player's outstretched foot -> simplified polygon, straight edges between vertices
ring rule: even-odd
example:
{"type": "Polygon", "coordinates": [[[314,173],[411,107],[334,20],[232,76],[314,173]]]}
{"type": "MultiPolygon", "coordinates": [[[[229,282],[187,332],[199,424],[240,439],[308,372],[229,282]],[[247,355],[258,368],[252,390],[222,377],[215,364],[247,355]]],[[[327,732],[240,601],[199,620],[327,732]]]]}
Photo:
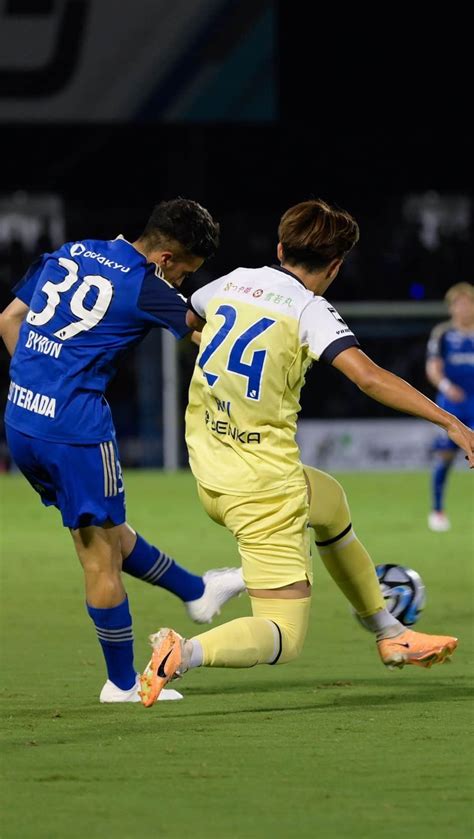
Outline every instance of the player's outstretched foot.
{"type": "MultiPolygon", "coordinates": [[[[130,690],[123,690],[119,688],[111,681],[107,680],[101,691],[99,699],[100,703],[122,703],[126,702],[139,703],[141,700],[139,693],[140,684],[138,676],[135,684],[130,690]]],[[[168,690],[162,690],[158,699],[165,701],[169,701],[182,699],[183,695],[175,690],[172,689],[168,690]]]]}
{"type": "Polygon", "coordinates": [[[451,529],[451,525],[450,521],[448,517],[444,512],[438,511],[431,511],[428,516],[428,527],[431,531],[438,532],[445,532],[451,529]]]}
{"type": "Polygon", "coordinates": [[[439,636],[420,633],[407,629],[396,637],[382,639],[377,642],[378,650],[383,663],[390,668],[401,668],[407,665],[416,665],[427,668],[448,660],[455,651],[458,644],[458,639],[450,636],[439,636]]]}
{"type": "Polygon", "coordinates": [[[153,649],[152,656],[144,671],[140,676],[140,689],[139,694],[142,704],[146,707],[150,707],[161,697],[164,687],[175,675],[182,663],[184,638],[170,628],[163,628],[158,632],[149,636],[153,649]]]}
{"type": "Polygon", "coordinates": [[[185,604],[189,617],[197,623],[210,623],[215,616],[220,613],[221,607],[230,599],[242,593],[246,589],[241,568],[224,568],[207,571],[203,577],[205,588],[203,595],[199,598],[185,604]]]}

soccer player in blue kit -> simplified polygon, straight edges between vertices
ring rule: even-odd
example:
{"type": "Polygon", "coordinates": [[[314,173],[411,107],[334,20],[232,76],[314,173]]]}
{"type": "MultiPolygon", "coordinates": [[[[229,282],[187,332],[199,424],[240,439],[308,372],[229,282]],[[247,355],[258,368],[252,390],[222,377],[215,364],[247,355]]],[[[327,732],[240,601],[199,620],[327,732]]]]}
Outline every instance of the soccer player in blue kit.
{"type": "MultiPolygon", "coordinates": [[[[196,271],[218,246],[219,228],[206,209],[193,201],[179,198],[156,206],[141,236],[131,244],[121,236],[109,241],[88,240],[71,242],[35,262],[14,289],[15,299],[0,316],[0,333],[11,356],[11,380],[5,416],[7,440],[14,461],[47,506],[54,505],[60,510],[64,526],[69,527],[84,573],[87,608],[103,650],[108,677],[100,695],[100,702],[140,702],[137,677],[133,661],[132,620],[121,571],[171,591],[182,599],[192,620],[208,623],[229,598],[245,590],[240,569],[217,569],[201,577],[191,573],[136,533],[126,522],[125,495],[112,416],[104,394],[124,351],[141,341],[154,326],[167,329],[178,339],[192,332],[186,324],[187,301],[176,290],[188,273],[196,271]]],[[[169,691],[165,699],[182,698],[176,691],[169,691]]]]}
{"type": "MultiPolygon", "coordinates": [[[[474,286],[466,282],[462,282],[450,287],[445,296],[451,316],[450,320],[437,325],[432,331],[428,344],[426,371],[428,379],[437,390],[436,401],[439,406],[456,416],[469,427],[474,427],[474,286]]],[[[448,474],[458,450],[447,434],[440,432],[434,443],[435,459],[432,474],[432,509],[428,516],[428,525],[431,530],[441,532],[449,530],[451,525],[444,508],[444,498],[448,474]]]]}

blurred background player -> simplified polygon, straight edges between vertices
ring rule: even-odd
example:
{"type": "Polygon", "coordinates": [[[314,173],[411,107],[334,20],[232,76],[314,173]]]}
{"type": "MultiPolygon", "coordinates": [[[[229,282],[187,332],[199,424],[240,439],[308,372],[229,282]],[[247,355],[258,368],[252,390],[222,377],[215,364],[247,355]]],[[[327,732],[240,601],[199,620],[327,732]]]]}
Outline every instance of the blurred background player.
{"type": "Polygon", "coordinates": [[[327,564],[358,562],[356,570],[348,573],[352,585],[373,586],[375,610],[365,623],[374,631],[381,660],[387,667],[415,664],[425,667],[444,661],[456,648],[457,639],[408,631],[382,607],[375,570],[367,553],[341,550],[355,542],[345,497],[339,484],[328,477],[304,471],[295,437],[300,394],[308,367],[314,359],[334,365],[369,396],[385,405],[423,418],[444,428],[452,440],[466,451],[470,465],[474,467],[474,434],[459,420],[436,405],[403,380],[376,365],[359,348],[357,339],[335,309],[322,296],[336,277],[344,259],[359,239],[358,225],[349,213],[314,199],[289,208],[280,221],[277,254],[281,265],[256,269],[239,268],[192,294],[187,323],[196,328],[206,321],[192,379],[186,416],[186,436],[192,469],[203,506],[214,521],[227,527],[237,539],[253,616],[236,619],[187,641],[166,627],[150,637],[154,653],[141,678],[143,704],[150,706],[173,675],[198,666],[246,668],[259,664],[283,664],[299,656],[308,628],[312,582],[308,523],[318,526],[317,544],[327,564]],[[327,505],[327,522],[317,511],[327,505]],[[325,498],[326,486],[334,501],[325,498]],[[307,480],[311,491],[308,504],[307,480]]]}
{"type": "MultiPolygon", "coordinates": [[[[103,394],[125,350],[142,340],[153,327],[167,328],[177,339],[191,333],[186,323],[187,302],[176,290],[188,272],[195,272],[218,246],[219,226],[205,209],[192,200],[176,199],[156,206],[142,234],[133,244],[120,237],[107,241],[88,240],[69,243],[36,261],[14,289],[16,298],[1,315],[0,332],[11,357],[11,381],[5,417],[9,448],[14,461],[47,506],[53,505],[60,509],[64,526],[69,528],[84,572],[87,606],[105,657],[108,678],[99,698],[103,702],[139,701],[133,658],[132,619],[120,571],[166,589],[183,599],[190,617],[199,622],[209,622],[225,601],[244,589],[240,569],[224,569],[208,572],[203,578],[187,571],[157,548],[149,544],[126,523],[124,489],[112,415],[103,394]]],[[[164,698],[180,698],[174,690],[164,698]]]]}
{"type": "MultiPolygon", "coordinates": [[[[426,372],[429,381],[437,389],[436,400],[437,404],[457,417],[470,427],[474,427],[474,286],[465,281],[452,286],[447,292],[445,296],[451,318],[435,327],[430,336],[427,355],[426,372]]],[[[458,448],[446,433],[440,433],[436,438],[434,447],[435,457],[432,474],[432,509],[428,516],[428,525],[431,530],[441,532],[449,530],[451,525],[445,510],[444,500],[448,474],[456,456],[458,448]]]]}

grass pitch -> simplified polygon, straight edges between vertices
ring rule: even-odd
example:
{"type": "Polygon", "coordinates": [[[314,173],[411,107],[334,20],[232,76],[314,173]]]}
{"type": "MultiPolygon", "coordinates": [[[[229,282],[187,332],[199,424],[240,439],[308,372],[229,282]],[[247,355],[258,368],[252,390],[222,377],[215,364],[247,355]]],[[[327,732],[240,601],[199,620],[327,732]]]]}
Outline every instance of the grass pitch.
{"type": "MultiPolygon", "coordinates": [[[[452,664],[424,671],[414,667],[387,673],[379,662],[372,638],[355,623],[343,598],[316,557],[312,620],[303,657],[290,665],[244,671],[196,670],[180,683],[187,698],[179,703],[161,703],[148,710],[136,705],[100,706],[97,696],[104,680],[102,657],[84,607],[81,572],[57,513],[42,508],[35,494],[19,476],[2,476],[1,662],[3,719],[1,839],[133,839],[144,836],[168,839],[257,839],[287,837],[327,839],[469,839],[473,836],[472,811],[473,752],[469,673],[472,650],[473,475],[466,472],[452,475],[448,505],[454,528],[445,535],[426,531],[427,475],[372,474],[342,476],[358,533],[376,561],[412,565],[424,578],[429,598],[419,629],[457,634],[461,644],[452,664]]],[[[127,473],[126,479],[129,520],[144,536],[196,571],[237,563],[233,538],[206,517],[198,502],[190,474],[127,473]]],[[[191,635],[194,631],[178,600],[167,594],[130,578],[126,583],[134,616],[137,668],[148,660],[147,634],[165,624],[191,635]]],[[[244,596],[224,609],[222,621],[248,613],[248,600],[244,596]]]]}

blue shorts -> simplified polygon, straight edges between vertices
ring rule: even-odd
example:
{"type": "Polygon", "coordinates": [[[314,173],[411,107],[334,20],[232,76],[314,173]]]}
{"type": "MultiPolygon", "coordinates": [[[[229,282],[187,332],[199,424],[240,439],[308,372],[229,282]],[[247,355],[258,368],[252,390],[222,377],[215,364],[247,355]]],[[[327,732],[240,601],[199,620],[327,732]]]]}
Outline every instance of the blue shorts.
{"type": "Polygon", "coordinates": [[[53,442],[28,436],[6,424],[6,437],[13,460],[34,489],[38,492],[45,506],[55,506],[60,510],[64,526],[74,529],[93,525],[101,526],[109,520],[115,525],[122,524],[126,518],[124,489],[116,442],[112,440],[98,444],[80,445],[53,442]]]}
{"type": "MultiPolygon", "coordinates": [[[[471,395],[462,402],[453,402],[449,400],[442,394],[438,393],[436,399],[436,403],[442,408],[455,416],[470,428],[474,428],[474,399],[471,395]]],[[[434,440],[433,447],[434,451],[456,451],[458,448],[454,442],[450,439],[445,431],[440,431],[434,440]]]]}

